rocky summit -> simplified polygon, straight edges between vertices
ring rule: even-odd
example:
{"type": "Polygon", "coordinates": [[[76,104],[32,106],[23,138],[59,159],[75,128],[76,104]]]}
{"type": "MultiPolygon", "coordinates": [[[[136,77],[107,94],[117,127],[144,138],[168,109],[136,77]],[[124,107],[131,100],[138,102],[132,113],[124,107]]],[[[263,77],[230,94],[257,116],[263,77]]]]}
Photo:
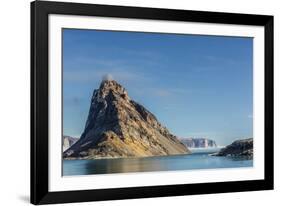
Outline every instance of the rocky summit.
{"type": "Polygon", "coordinates": [[[136,157],[160,156],[165,155],[171,155],[186,154],[190,153],[187,147],[179,141],[177,137],[170,133],[166,127],[162,126],[154,115],[141,105],[131,99],[128,95],[127,91],[119,84],[114,80],[105,79],[101,83],[99,89],[94,90],[92,98],[89,112],[84,131],[78,141],[63,153],[64,158],[85,158],[89,159],[98,158],[136,157]]]}

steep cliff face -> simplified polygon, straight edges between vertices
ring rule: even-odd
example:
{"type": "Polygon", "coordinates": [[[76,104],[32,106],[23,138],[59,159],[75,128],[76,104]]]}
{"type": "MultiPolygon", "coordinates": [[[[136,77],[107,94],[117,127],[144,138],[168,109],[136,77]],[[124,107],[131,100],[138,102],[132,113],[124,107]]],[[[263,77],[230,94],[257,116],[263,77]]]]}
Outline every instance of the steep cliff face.
{"type": "Polygon", "coordinates": [[[204,148],[217,147],[216,142],[213,140],[205,138],[181,138],[180,140],[189,148],[204,148]]]}
{"type": "Polygon", "coordinates": [[[224,148],[223,148],[216,154],[214,155],[221,156],[234,156],[232,157],[239,156],[243,156],[251,158],[253,158],[253,138],[250,138],[248,139],[237,140],[233,142],[233,143],[229,145],[224,148]]]}
{"type": "Polygon", "coordinates": [[[79,140],[72,146],[64,152],[64,158],[90,158],[123,157],[141,157],[166,155],[187,154],[189,151],[184,144],[179,141],[176,136],[172,135],[166,128],[159,123],[155,116],[141,105],[131,99],[124,88],[114,80],[103,80],[99,88],[94,91],[88,116],[84,131],[79,140]]]}
{"type": "Polygon", "coordinates": [[[63,151],[65,151],[69,148],[76,142],[78,141],[78,138],[76,138],[68,136],[63,136],[63,141],[62,139],[63,143],[63,151]]]}

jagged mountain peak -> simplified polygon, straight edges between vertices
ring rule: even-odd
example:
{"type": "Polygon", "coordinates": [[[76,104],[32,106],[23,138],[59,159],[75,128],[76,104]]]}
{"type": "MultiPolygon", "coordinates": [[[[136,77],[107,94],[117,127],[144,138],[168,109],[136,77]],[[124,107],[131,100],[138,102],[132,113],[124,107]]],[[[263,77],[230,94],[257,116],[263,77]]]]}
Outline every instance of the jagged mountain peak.
{"type": "Polygon", "coordinates": [[[63,157],[84,157],[88,158],[105,157],[119,157],[138,156],[136,157],[161,155],[182,154],[188,153],[189,151],[177,138],[177,137],[171,134],[166,127],[162,126],[155,116],[144,107],[136,102],[130,99],[126,89],[116,81],[112,79],[103,79],[99,88],[94,91],[87,120],[84,131],[80,139],[65,152],[63,157]]]}
{"type": "Polygon", "coordinates": [[[93,98],[99,97],[100,98],[104,98],[111,93],[111,95],[113,95],[116,97],[121,97],[128,100],[129,99],[128,94],[125,88],[116,81],[114,80],[102,80],[101,85],[100,83],[99,89],[95,90],[94,91],[93,98]]]}
{"type": "Polygon", "coordinates": [[[102,80],[100,84],[100,85],[99,89],[102,90],[109,90],[107,89],[112,90],[118,91],[121,90],[125,90],[123,86],[116,81],[114,80],[102,80]]]}

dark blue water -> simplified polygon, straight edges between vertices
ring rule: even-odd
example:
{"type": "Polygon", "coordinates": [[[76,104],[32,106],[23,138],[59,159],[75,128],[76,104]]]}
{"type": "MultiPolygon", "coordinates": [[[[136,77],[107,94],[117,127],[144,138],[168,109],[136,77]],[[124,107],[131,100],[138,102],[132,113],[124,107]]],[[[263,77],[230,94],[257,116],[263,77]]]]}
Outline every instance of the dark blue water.
{"type": "Polygon", "coordinates": [[[209,156],[217,150],[194,150],[192,154],[187,155],[165,156],[157,157],[135,158],[106,159],[86,160],[63,160],[63,176],[76,175],[103,174],[116,173],[141,172],[158,171],[185,170],[203,169],[226,168],[253,167],[253,160],[242,158],[221,157],[215,156],[209,156]]]}

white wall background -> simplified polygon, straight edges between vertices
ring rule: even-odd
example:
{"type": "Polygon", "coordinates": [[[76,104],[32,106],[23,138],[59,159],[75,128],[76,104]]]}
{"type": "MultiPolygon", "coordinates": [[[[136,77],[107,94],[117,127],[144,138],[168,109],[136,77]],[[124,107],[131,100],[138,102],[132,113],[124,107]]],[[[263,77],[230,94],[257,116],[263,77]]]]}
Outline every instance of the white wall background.
{"type": "MultiPolygon", "coordinates": [[[[2,0],[0,10],[0,146],[0,205],[25,205],[29,204],[29,162],[30,138],[29,111],[30,69],[30,15],[29,0],[2,0]]],[[[279,69],[281,65],[280,57],[281,53],[281,7],[278,0],[258,0],[252,1],[248,0],[192,0],[188,1],[178,0],[133,0],[83,0],[83,2],[88,2],[102,4],[113,4],[135,6],[169,8],[195,10],[202,10],[228,12],[260,14],[269,14],[275,16],[275,114],[275,191],[270,191],[250,192],[206,195],[158,198],[131,200],[110,201],[104,202],[68,204],[71,205],[122,205],[126,206],[137,205],[215,205],[226,205],[230,206],[235,205],[262,205],[271,204],[276,205],[279,199],[281,202],[281,163],[279,158],[281,155],[281,148],[277,145],[281,145],[281,118],[281,73],[279,69]]]]}

